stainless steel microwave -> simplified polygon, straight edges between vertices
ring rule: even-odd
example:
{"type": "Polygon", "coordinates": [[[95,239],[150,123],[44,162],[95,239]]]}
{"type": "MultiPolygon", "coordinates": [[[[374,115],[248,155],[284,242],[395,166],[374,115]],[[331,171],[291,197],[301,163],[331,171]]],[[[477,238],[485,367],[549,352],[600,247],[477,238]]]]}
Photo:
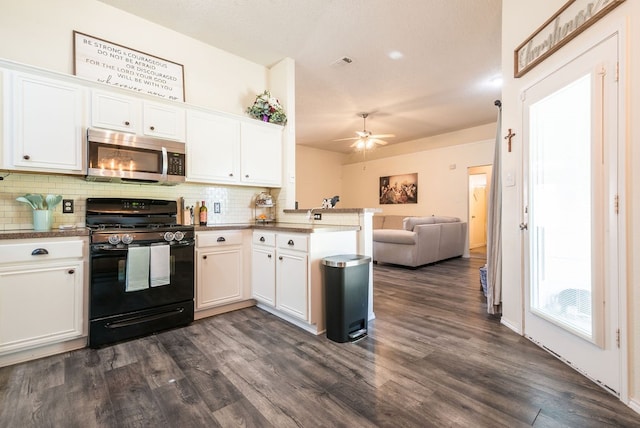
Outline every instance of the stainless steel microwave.
{"type": "Polygon", "coordinates": [[[185,155],[185,144],[178,142],[101,129],[90,128],[87,130],[88,158],[86,179],[90,181],[111,182],[125,182],[176,185],[185,181],[186,166],[185,155]]]}

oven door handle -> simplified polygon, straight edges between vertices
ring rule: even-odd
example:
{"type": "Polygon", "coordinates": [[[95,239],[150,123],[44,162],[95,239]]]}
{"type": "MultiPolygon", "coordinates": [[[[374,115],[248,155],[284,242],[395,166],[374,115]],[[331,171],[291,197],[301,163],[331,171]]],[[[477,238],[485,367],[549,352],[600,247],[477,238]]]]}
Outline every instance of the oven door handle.
{"type": "Polygon", "coordinates": [[[143,322],[147,322],[169,317],[181,314],[185,311],[185,307],[179,307],[169,311],[151,315],[142,315],[129,317],[118,321],[105,323],[105,327],[111,329],[115,329],[129,326],[139,324],[143,322]]]}
{"type": "Polygon", "coordinates": [[[166,178],[168,173],[168,153],[166,147],[162,147],[162,173],[161,173],[164,178],[166,178]]]}

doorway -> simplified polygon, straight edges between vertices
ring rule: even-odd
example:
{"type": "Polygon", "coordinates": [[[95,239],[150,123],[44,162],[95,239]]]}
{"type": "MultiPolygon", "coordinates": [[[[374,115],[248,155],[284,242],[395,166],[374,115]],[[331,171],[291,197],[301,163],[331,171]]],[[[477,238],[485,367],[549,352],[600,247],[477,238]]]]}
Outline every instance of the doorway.
{"type": "Polygon", "coordinates": [[[489,190],[491,181],[492,167],[491,165],[468,167],[468,238],[470,255],[486,258],[487,232],[487,221],[489,190]]]}
{"type": "Polygon", "coordinates": [[[620,268],[617,203],[618,187],[618,85],[616,77],[618,42],[617,36],[611,36],[523,92],[524,164],[524,220],[520,227],[524,231],[525,253],[525,308],[524,327],[525,335],[613,393],[618,395],[621,387],[621,358],[619,346],[619,294],[618,273],[620,268]]]}

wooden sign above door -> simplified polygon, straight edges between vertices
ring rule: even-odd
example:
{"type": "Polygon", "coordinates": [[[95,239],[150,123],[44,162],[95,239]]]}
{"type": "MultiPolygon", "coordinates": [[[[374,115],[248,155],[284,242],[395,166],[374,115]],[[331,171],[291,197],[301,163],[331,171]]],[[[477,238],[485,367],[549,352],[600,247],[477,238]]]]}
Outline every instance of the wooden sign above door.
{"type": "Polygon", "coordinates": [[[626,0],[570,0],[537,30],[514,50],[514,77],[519,78],[544,60],[598,20],[626,0]]]}

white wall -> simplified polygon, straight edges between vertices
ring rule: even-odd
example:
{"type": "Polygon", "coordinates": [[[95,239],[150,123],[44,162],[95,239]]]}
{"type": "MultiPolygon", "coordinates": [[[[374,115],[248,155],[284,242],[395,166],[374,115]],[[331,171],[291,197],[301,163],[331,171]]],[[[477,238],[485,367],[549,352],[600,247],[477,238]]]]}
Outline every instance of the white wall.
{"type": "Polygon", "coordinates": [[[264,67],[200,42],[95,0],[58,0],[54,1],[24,0],[18,2],[2,0],[0,23],[0,58],[11,60],[73,75],[73,34],[74,30],[184,65],[185,97],[188,103],[242,115],[245,109],[254,99],[256,94],[267,88],[269,71],[264,67]]]}
{"type": "Polygon", "coordinates": [[[354,164],[345,165],[343,169],[343,201],[346,207],[360,207],[381,208],[384,214],[411,215],[436,215],[457,216],[466,221],[468,214],[468,181],[467,167],[491,164],[493,160],[494,139],[482,141],[435,149],[354,164]],[[418,204],[379,205],[379,178],[383,176],[407,174],[408,173],[418,173],[418,204]]]}
{"type": "Polygon", "coordinates": [[[296,155],[297,159],[296,164],[296,198],[300,209],[304,209],[313,208],[321,206],[322,199],[339,195],[341,200],[337,207],[340,208],[346,207],[343,201],[343,186],[342,171],[345,155],[340,153],[317,149],[298,145],[296,149],[296,155]]]}
{"type": "MultiPolygon", "coordinates": [[[[621,196],[621,217],[628,241],[621,245],[623,262],[628,267],[621,272],[620,288],[624,299],[622,306],[628,310],[629,324],[622,324],[623,337],[622,352],[629,351],[629,396],[636,411],[640,411],[640,341],[635,339],[640,332],[640,265],[636,259],[640,251],[640,211],[637,207],[640,200],[640,157],[640,143],[635,124],[640,123],[640,109],[636,104],[640,97],[640,87],[636,84],[640,71],[637,53],[640,49],[640,43],[636,29],[640,27],[640,1],[626,1],[518,80],[513,77],[513,50],[567,2],[564,0],[503,0],[502,24],[503,106],[502,134],[506,135],[508,128],[512,128],[517,135],[513,140],[513,152],[506,152],[506,143],[502,142],[503,222],[502,236],[503,240],[503,322],[519,332],[523,329],[523,268],[522,235],[518,227],[522,217],[522,142],[521,137],[522,121],[520,109],[520,93],[604,37],[616,31],[620,32],[621,48],[620,81],[622,98],[620,145],[623,155],[620,165],[623,176],[623,192],[621,196]],[[505,186],[505,176],[509,172],[516,178],[515,186],[505,186]]],[[[625,391],[627,386],[623,380],[625,391]]]]}

